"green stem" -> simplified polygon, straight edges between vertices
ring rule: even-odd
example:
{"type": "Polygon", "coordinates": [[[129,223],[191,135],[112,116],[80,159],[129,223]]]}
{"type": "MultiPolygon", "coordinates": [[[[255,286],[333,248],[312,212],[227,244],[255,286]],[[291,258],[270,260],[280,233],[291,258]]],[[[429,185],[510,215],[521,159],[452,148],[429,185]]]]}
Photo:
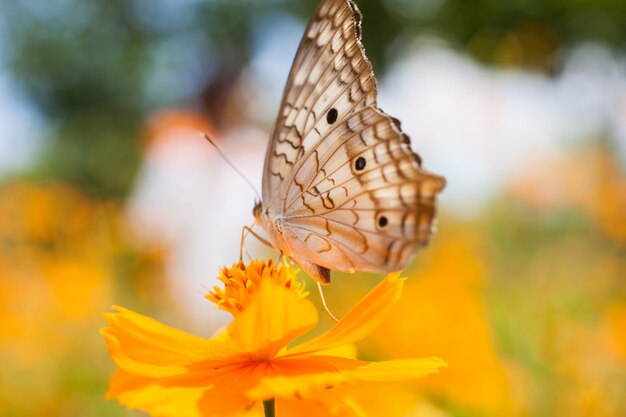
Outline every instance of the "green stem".
{"type": "Polygon", "coordinates": [[[265,417],[275,417],[275,399],[271,399],[269,400],[265,400],[263,401],[264,411],[265,417]]]}

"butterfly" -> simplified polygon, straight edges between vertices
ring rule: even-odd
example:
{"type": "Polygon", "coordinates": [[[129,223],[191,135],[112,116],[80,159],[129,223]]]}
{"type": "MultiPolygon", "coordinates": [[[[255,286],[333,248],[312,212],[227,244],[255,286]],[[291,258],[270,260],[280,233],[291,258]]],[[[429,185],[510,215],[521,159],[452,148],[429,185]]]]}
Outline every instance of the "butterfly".
{"type": "Polygon", "coordinates": [[[329,284],[331,270],[350,272],[358,271],[389,272],[402,269],[416,251],[427,244],[433,232],[437,196],[445,187],[445,179],[424,170],[419,156],[411,151],[408,137],[402,132],[400,122],[379,109],[377,103],[377,86],[372,69],[361,42],[361,13],[352,0],[322,0],[306,30],[295,57],[266,153],[262,182],[262,200],[253,207],[255,219],[267,233],[271,246],[290,258],[319,283],[329,284]]]}

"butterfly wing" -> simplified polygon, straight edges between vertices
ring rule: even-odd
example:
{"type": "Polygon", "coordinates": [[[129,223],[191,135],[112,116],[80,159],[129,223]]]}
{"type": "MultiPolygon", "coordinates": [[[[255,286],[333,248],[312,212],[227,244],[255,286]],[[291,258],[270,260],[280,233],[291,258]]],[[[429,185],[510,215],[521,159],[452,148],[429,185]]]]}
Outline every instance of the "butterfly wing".
{"type": "Polygon", "coordinates": [[[402,268],[419,247],[425,246],[431,236],[437,194],[444,188],[444,180],[421,169],[419,158],[411,152],[407,138],[401,133],[399,122],[375,108],[365,108],[336,125],[324,140],[311,149],[298,163],[286,194],[284,229],[290,232],[290,243],[296,254],[293,258],[304,257],[318,265],[335,270],[395,271],[402,268]]]}
{"type": "Polygon", "coordinates": [[[278,207],[282,200],[281,187],[297,162],[318,142],[322,139],[329,128],[318,121],[326,118],[331,107],[342,111],[342,117],[347,112],[374,105],[376,101],[376,86],[371,67],[364,54],[359,40],[361,15],[352,1],[342,0],[325,0],[319,6],[306,30],[295,57],[285,90],[277,119],[275,123],[266,155],[263,179],[263,200],[266,206],[278,207]]]}
{"type": "Polygon", "coordinates": [[[410,150],[408,137],[402,133],[399,122],[378,109],[376,82],[360,41],[361,14],[351,0],[325,0],[321,4],[306,31],[293,65],[266,157],[263,190],[263,204],[281,224],[280,248],[318,280],[327,281],[329,269],[347,271],[361,270],[386,271],[401,269],[416,249],[426,244],[431,234],[437,194],[443,189],[444,180],[423,170],[418,157],[410,150]]]}

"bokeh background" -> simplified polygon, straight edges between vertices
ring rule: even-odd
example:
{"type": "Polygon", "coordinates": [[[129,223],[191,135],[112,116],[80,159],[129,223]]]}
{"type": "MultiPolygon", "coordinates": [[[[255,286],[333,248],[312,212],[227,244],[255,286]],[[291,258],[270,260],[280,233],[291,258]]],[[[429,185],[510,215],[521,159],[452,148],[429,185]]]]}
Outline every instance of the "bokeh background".
{"type": "MultiPolygon", "coordinates": [[[[0,0],[0,414],[7,416],[142,416],[102,399],[113,367],[98,333],[102,313],[115,303],[154,316],[174,326],[209,336],[227,319],[203,300],[202,291],[214,284],[218,266],[237,261],[241,226],[251,223],[254,194],[196,133],[206,130],[239,168],[260,188],[262,162],[268,135],[297,45],[317,0],[0,0]]],[[[358,346],[362,355],[372,360],[437,355],[449,362],[447,370],[416,385],[388,391],[389,415],[448,417],[497,416],[560,416],[617,417],[626,415],[626,3],[622,0],[471,1],[457,0],[362,0],[358,3],[364,14],[364,43],[379,80],[381,107],[400,119],[427,168],[449,179],[440,204],[439,231],[428,250],[420,252],[405,273],[410,277],[403,299],[378,332],[358,346]]],[[[336,275],[326,297],[335,312],[341,314],[380,279],[380,275],[336,275]]],[[[254,256],[272,255],[250,240],[246,248],[254,256]]]]}

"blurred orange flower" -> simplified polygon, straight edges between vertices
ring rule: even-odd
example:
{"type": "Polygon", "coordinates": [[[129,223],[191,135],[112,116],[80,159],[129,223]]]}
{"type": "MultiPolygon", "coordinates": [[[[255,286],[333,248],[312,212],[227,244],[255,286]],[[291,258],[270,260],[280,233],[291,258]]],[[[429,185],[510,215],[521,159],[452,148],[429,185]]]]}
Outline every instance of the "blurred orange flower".
{"type": "MultiPolygon", "coordinates": [[[[336,415],[338,407],[353,411],[352,415],[357,415],[357,408],[347,398],[337,397],[327,388],[370,381],[403,381],[436,372],[446,364],[437,358],[397,360],[375,363],[354,359],[354,350],[348,346],[369,334],[397,301],[402,293],[403,282],[398,273],[389,275],[329,330],[301,344],[287,349],[288,344],[315,328],[318,322],[318,314],[313,304],[302,296],[302,287],[290,278],[294,271],[287,265],[277,269],[270,264],[254,262],[247,266],[240,264],[222,272],[222,277],[266,276],[250,291],[233,291],[228,286],[254,281],[229,278],[225,280],[227,288],[219,294],[229,294],[228,310],[235,313],[233,321],[223,333],[212,339],[205,339],[174,329],[140,314],[119,307],[105,317],[110,326],[102,330],[111,356],[119,368],[111,380],[108,398],[115,398],[130,408],[137,408],[159,416],[191,415],[222,416],[241,412],[264,400],[277,398],[277,412],[281,416],[281,407],[298,398],[311,398],[322,389],[326,398],[333,398],[332,404],[319,400],[308,403],[315,408],[315,415],[336,415]]],[[[215,292],[208,297],[218,302],[224,300],[215,292]]]]}
{"type": "Polygon", "coordinates": [[[624,362],[622,366],[626,367],[626,303],[617,303],[609,308],[606,314],[606,318],[610,332],[611,345],[616,352],[621,356],[624,362]]]}
{"type": "Polygon", "coordinates": [[[586,147],[572,154],[547,157],[537,161],[516,180],[509,184],[508,192],[517,198],[538,209],[561,209],[569,207],[580,207],[588,214],[606,235],[618,241],[626,242],[626,177],[618,159],[609,150],[597,147],[586,147]]]}
{"type": "Polygon", "coordinates": [[[506,372],[505,363],[500,359],[494,343],[489,324],[486,320],[480,291],[488,269],[477,253],[482,244],[481,235],[471,228],[457,224],[452,231],[444,230],[439,233],[445,235],[445,239],[440,239],[428,252],[429,260],[425,261],[424,270],[411,275],[405,296],[397,305],[375,334],[375,344],[386,354],[393,352],[401,357],[411,355],[427,355],[431,352],[444,352],[443,356],[450,365],[450,369],[425,382],[433,393],[443,396],[458,407],[479,411],[481,415],[510,415],[515,406],[506,372]],[[420,317],[409,322],[389,319],[393,317],[420,317]]]}
{"type": "Polygon", "coordinates": [[[158,261],[135,249],[125,237],[120,206],[116,202],[91,199],[75,187],[58,183],[36,184],[23,181],[7,181],[0,185],[0,324],[0,415],[23,416],[72,414],[70,410],[81,409],[83,414],[101,414],[94,411],[85,411],[79,404],[96,404],[110,371],[102,362],[107,353],[93,330],[118,289],[128,294],[140,275],[132,270],[150,275],[150,288],[154,288],[161,269],[158,261]],[[91,363],[85,368],[82,363],[91,363]]]}

